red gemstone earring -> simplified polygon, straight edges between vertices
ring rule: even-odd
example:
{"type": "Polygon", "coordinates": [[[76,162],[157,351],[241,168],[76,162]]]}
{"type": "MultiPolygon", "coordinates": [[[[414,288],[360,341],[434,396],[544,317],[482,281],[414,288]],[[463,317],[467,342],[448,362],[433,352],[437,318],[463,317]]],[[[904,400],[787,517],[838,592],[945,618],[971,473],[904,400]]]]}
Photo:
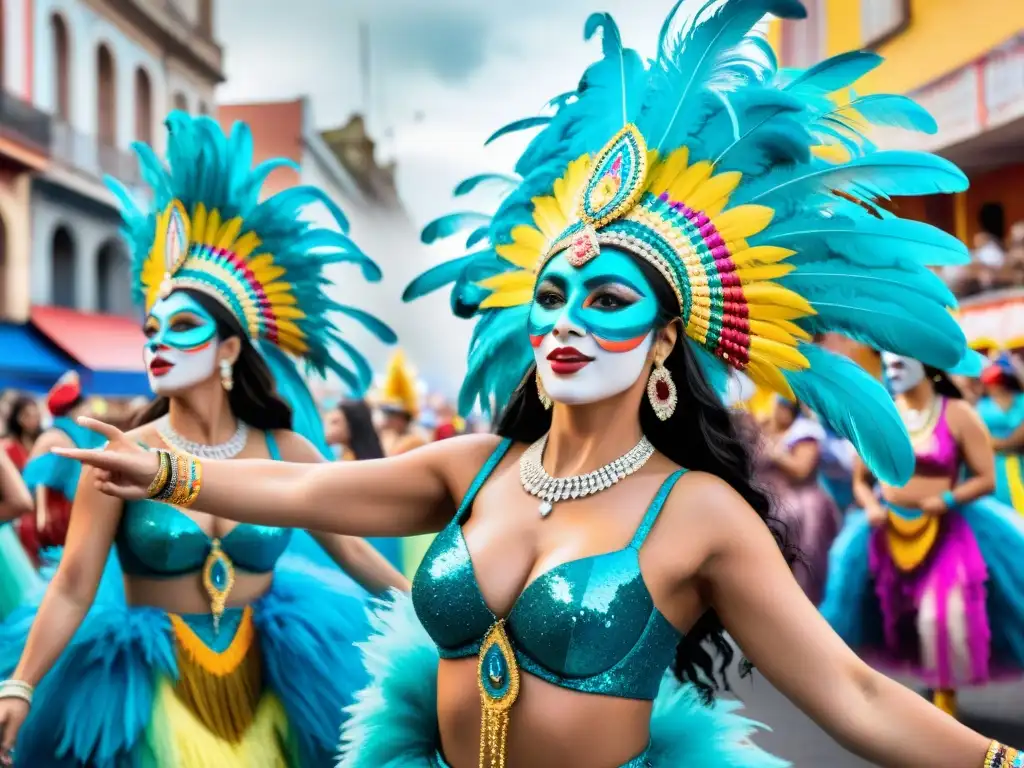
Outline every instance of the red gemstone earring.
{"type": "Polygon", "coordinates": [[[656,362],[648,380],[647,389],[648,398],[656,416],[663,421],[670,419],[674,413],[677,405],[677,390],[669,372],[661,362],[656,362]]]}

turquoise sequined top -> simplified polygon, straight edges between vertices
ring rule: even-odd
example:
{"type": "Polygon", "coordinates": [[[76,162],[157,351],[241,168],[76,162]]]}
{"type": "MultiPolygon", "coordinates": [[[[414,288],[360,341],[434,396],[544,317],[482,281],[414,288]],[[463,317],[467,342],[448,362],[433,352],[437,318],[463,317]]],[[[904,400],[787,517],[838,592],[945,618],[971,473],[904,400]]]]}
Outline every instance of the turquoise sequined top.
{"type": "MultiPolygon", "coordinates": [[[[664,674],[672,661],[681,635],[655,606],[640,571],[639,552],[673,486],[686,471],[682,469],[666,479],[629,544],[621,550],[567,562],[544,573],[528,585],[512,607],[505,625],[521,669],[560,687],[584,692],[636,699],[654,700],[664,674]]],[[[499,620],[484,603],[461,527],[470,514],[474,498],[512,444],[505,439],[481,469],[451,523],[439,533],[426,554],[413,581],[412,600],[419,619],[444,658],[462,658],[477,655],[488,630],[499,620]]]]}
{"type": "MultiPolygon", "coordinates": [[[[115,538],[116,549],[122,569],[126,574],[143,577],[168,578],[201,571],[212,549],[213,539],[192,519],[173,506],[159,502],[144,500],[127,502],[115,538]]],[[[237,569],[253,573],[269,573],[288,546],[292,535],[292,530],[240,523],[219,541],[221,548],[237,569]]],[[[268,453],[272,460],[280,460],[280,453],[272,434],[266,433],[268,453]]]]}

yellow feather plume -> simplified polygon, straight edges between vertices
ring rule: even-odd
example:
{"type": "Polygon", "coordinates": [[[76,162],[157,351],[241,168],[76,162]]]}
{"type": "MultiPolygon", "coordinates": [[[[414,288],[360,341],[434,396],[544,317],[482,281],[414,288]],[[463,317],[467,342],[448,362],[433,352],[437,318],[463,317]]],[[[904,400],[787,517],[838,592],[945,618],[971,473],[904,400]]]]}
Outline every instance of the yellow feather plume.
{"type": "Polygon", "coordinates": [[[773,246],[757,246],[739,251],[734,251],[731,259],[738,268],[751,266],[773,264],[782,261],[796,252],[789,249],[773,246]]]}
{"type": "Polygon", "coordinates": [[[409,367],[403,353],[398,350],[390,360],[376,399],[379,405],[403,410],[413,418],[419,414],[419,397],[417,392],[415,376],[409,367]]]}
{"type": "Polygon", "coordinates": [[[722,212],[715,220],[715,226],[724,241],[738,241],[746,239],[764,230],[771,222],[774,216],[774,210],[766,206],[754,205],[741,205],[722,212]]]}
{"type": "Polygon", "coordinates": [[[791,387],[777,367],[754,360],[750,360],[744,371],[754,383],[793,400],[795,397],[791,387]]]}
{"type": "Polygon", "coordinates": [[[726,172],[715,175],[702,184],[689,196],[685,198],[674,198],[685,200],[688,206],[696,210],[700,210],[713,219],[719,215],[728,202],[729,197],[741,181],[742,174],[738,172],[726,172]]]}
{"type": "Polygon", "coordinates": [[[751,336],[750,345],[750,359],[774,365],[789,370],[800,370],[808,368],[810,364],[806,357],[794,347],[761,336],[751,336]]]}

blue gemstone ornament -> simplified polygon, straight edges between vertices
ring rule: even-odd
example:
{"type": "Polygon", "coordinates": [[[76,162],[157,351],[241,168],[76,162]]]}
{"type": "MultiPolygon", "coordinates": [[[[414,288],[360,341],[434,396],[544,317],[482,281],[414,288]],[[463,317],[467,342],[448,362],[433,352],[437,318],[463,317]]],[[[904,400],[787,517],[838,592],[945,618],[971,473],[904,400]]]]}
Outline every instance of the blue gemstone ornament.
{"type": "Polygon", "coordinates": [[[211,602],[211,611],[215,633],[219,630],[219,622],[225,610],[228,597],[234,585],[235,579],[235,571],[232,560],[222,551],[220,539],[214,539],[211,545],[211,550],[203,567],[203,582],[211,602]]]}

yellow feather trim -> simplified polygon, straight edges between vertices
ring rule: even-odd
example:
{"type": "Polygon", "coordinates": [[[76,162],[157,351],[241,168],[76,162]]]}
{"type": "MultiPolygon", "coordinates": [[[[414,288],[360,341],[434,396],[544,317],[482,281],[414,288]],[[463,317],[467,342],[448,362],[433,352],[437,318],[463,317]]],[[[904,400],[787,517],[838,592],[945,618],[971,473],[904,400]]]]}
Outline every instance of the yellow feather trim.
{"type": "Polygon", "coordinates": [[[532,289],[524,289],[504,291],[492,294],[479,303],[481,308],[504,308],[520,306],[529,303],[533,298],[533,290],[532,289]]]}
{"type": "MultiPolygon", "coordinates": [[[[792,309],[804,315],[816,314],[811,305],[800,295],[779,285],[769,282],[760,282],[743,287],[743,294],[749,305],[770,306],[792,309]]],[[[785,319],[794,319],[789,317],[785,319]]]]}
{"type": "Polygon", "coordinates": [[[591,159],[589,155],[583,155],[570,163],[564,175],[555,181],[553,187],[553,192],[561,213],[566,223],[551,238],[556,236],[571,222],[575,219],[579,199],[589,179],[591,159]]]}
{"type": "Polygon", "coordinates": [[[795,323],[785,319],[773,319],[772,323],[792,335],[793,337],[802,341],[811,341],[812,335],[795,323]]]}
{"type": "Polygon", "coordinates": [[[294,305],[286,305],[282,303],[273,305],[273,312],[276,318],[280,321],[281,317],[293,320],[300,319],[307,317],[306,313],[294,305]]]}
{"type": "MultiPolygon", "coordinates": [[[[532,272],[543,254],[543,247],[538,249],[519,241],[515,240],[511,243],[498,245],[495,249],[499,256],[523,270],[532,272]]],[[[527,229],[521,226],[515,229],[527,229]]],[[[531,233],[537,231],[530,228],[531,233]]],[[[513,237],[515,237],[515,230],[513,230],[513,237]]]]}
{"type": "Polygon", "coordinates": [[[656,196],[668,191],[673,182],[688,166],[688,147],[684,146],[668,155],[665,160],[657,164],[650,161],[648,167],[653,169],[651,173],[651,178],[646,187],[656,196]]]}
{"type": "Polygon", "coordinates": [[[235,217],[224,224],[215,242],[215,247],[225,250],[235,250],[232,246],[240,235],[243,222],[242,217],[235,217]]]}
{"type": "Polygon", "coordinates": [[[249,231],[240,236],[235,242],[232,249],[240,259],[247,260],[252,253],[263,243],[255,232],[249,231]]]}
{"type": "Polygon", "coordinates": [[[751,360],[743,370],[757,386],[763,387],[779,394],[791,400],[796,400],[791,387],[779,369],[774,366],[751,360]]]}
{"type": "Polygon", "coordinates": [[[796,252],[792,250],[774,246],[755,246],[733,253],[731,259],[738,268],[758,265],[773,264],[782,261],[796,252]]]}
{"type": "Polygon", "coordinates": [[[701,185],[688,198],[674,198],[678,199],[685,199],[687,205],[692,209],[701,211],[713,219],[721,213],[728,201],[730,196],[742,179],[742,173],[733,171],[717,174],[701,185]]]}
{"type": "Polygon", "coordinates": [[[216,242],[221,225],[221,216],[219,210],[213,209],[208,212],[205,230],[201,235],[202,238],[201,243],[205,245],[210,245],[216,242]]]}
{"type": "Polygon", "coordinates": [[[770,280],[787,275],[795,269],[795,265],[785,264],[776,264],[772,265],[755,266],[738,269],[735,273],[741,280],[745,286],[760,281],[770,280]]]}
{"type": "Polygon", "coordinates": [[[704,183],[710,178],[714,168],[709,161],[701,161],[686,169],[670,186],[667,190],[670,198],[677,201],[686,201],[689,205],[689,200],[696,191],[698,187],[704,183]]]}
{"type": "Polygon", "coordinates": [[[256,265],[252,261],[248,265],[254,276],[262,286],[275,281],[286,274],[286,269],[273,263],[256,265]]]}
{"type": "Polygon", "coordinates": [[[533,198],[534,209],[533,219],[538,228],[545,236],[549,242],[554,240],[568,225],[571,221],[563,213],[556,198],[549,196],[533,198]]]}
{"type": "Polygon", "coordinates": [[[798,342],[798,338],[777,322],[758,320],[748,320],[751,335],[770,339],[791,346],[796,346],[798,342]]]}
{"type": "Polygon", "coordinates": [[[399,350],[395,352],[388,364],[384,379],[376,395],[377,401],[381,404],[401,408],[415,417],[419,411],[419,396],[416,383],[416,376],[408,364],[403,353],[399,350]]]}
{"type": "Polygon", "coordinates": [[[774,209],[765,206],[755,205],[739,205],[723,212],[715,219],[714,224],[722,239],[727,242],[746,239],[764,230],[771,222],[774,216],[774,209]]]}
{"type": "Polygon", "coordinates": [[[206,230],[206,224],[209,213],[204,203],[200,202],[194,205],[192,217],[192,233],[197,242],[201,242],[206,230]]]}
{"type": "Polygon", "coordinates": [[[830,163],[839,165],[849,162],[853,157],[847,148],[839,144],[829,144],[827,145],[818,145],[811,148],[811,153],[816,157],[830,163]]]}
{"type": "Polygon", "coordinates": [[[799,351],[794,347],[766,338],[758,336],[750,336],[750,359],[775,365],[779,367],[791,370],[801,370],[810,367],[809,360],[799,351]]]}
{"type": "Polygon", "coordinates": [[[477,285],[495,293],[505,291],[533,290],[537,279],[532,272],[522,271],[509,271],[479,281],[477,285]]]}

